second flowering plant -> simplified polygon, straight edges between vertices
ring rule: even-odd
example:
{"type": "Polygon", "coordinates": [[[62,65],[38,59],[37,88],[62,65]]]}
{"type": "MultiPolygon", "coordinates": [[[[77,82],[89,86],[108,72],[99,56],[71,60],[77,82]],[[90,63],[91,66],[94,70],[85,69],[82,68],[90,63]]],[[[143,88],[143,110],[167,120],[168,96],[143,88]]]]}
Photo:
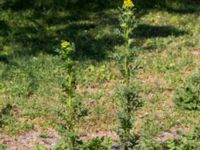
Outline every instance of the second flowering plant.
{"type": "Polygon", "coordinates": [[[76,62],[74,59],[75,48],[75,44],[67,41],[62,41],[60,47],[59,51],[58,51],[61,58],[64,62],[64,68],[67,74],[65,78],[65,81],[62,86],[63,88],[62,106],[58,112],[59,118],[62,120],[59,127],[61,132],[64,136],[63,140],[60,144],[63,149],[76,150],[78,146],[82,143],[79,136],[77,129],[81,120],[83,119],[83,117],[87,115],[87,110],[82,103],[82,102],[81,98],[76,89],[77,85],[76,78],[76,62]]]}

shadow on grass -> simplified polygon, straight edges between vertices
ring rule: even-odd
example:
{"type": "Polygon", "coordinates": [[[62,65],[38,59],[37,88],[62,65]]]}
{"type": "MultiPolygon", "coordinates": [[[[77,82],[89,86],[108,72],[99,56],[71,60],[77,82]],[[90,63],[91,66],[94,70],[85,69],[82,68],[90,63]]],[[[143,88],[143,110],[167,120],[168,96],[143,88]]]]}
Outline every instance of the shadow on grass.
{"type": "Polygon", "coordinates": [[[21,26],[16,25],[16,26],[9,29],[6,22],[0,22],[2,27],[2,31],[0,30],[0,34],[2,32],[3,42],[7,43],[8,39],[12,45],[19,45],[21,49],[15,51],[9,56],[7,58],[3,57],[1,60],[7,63],[6,59],[16,55],[23,57],[27,56],[36,55],[41,52],[52,54],[56,54],[55,49],[59,48],[61,40],[67,40],[75,42],[77,53],[76,55],[78,59],[85,58],[101,60],[106,58],[108,51],[112,51],[115,45],[120,44],[121,40],[119,36],[106,34],[100,36],[99,29],[103,31],[102,26],[111,26],[116,25],[117,21],[116,16],[105,13],[104,10],[91,10],[71,9],[64,12],[68,15],[64,15],[58,16],[59,12],[53,11],[37,12],[35,9],[31,15],[26,17],[22,19],[25,20],[25,24],[21,26]],[[49,27],[53,27],[53,30],[49,30],[49,27]],[[11,34],[7,34],[8,29],[11,34]]]}
{"type": "Polygon", "coordinates": [[[199,14],[200,12],[200,1],[198,0],[171,0],[171,1],[169,0],[165,2],[164,9],[165,9],[169,12],[173,13],[186,14],[199,14]]]}
{"type": "Polygon", "coordinates": [[[115,46],[121,44],[122,44],[122,39],[120,36],[113,34],[106,33],[101,35],[100,32],[95,29],[97,27],[95,24],[91,23],[87,23],[87,24],[82,23],[80,24],[73,24],[67,27],[63,30],[61,30],[57,31],[62,38],[60,39],[65,39],[66,37],[71,41],[75,42],[76,47],[77,51],[76,50],[76,55],[78,59],[85,58],[100,60],[106,59],[107,54],[111,51],[113,51],[115,46]]]}
{"type": "MultiPolygon", "coordinates": [[[[0,38],[8,36],[8,35],[11,30],[9,25],[4,21],[1,21],[0,19],[0,38]]],[[[9,62],[8,59],[4,56],[1,55],[1,53],[3,50],[4,42],[0,40],[0,62],[2,62],[6,64],[10,63],[9,62]]]]}
{"type": "Polygon", "coordinates": [[[137,10],[136,10],[139,17],[149,13],[152,9],[168,11],[170,13],[187,14],[199,14],[200,12],[200,1],[198,0],[136,0],[135,3],[137,10]]]}
{"type": "Polygon", "coordinates": [[[199,6],[195,8],[196,7],[184,8],[178,8],[180,9],[170,7],[166,7],[166,10],[169,12],[183,14],[199,14],[200,12],[200,4],[199,6]]]}
{"type": "Polygon", "coordinates": [[[5,124],[5,120],[4,120],[6,116],[12,115],[11,114],[11,110],[12,112],[13,106],[10,104],[6,104],[0,111],[0,127],[1,127],[5,124]]]}
{"type": "Polygon", "coordinates": [[[105,59],[107,52],[113,50],[114,46],[118,44],[122,41],[120,37],[113,35],[106,34],[102,36],[99,37],[95,34],[98,34],[96,30],[96,25],[92,23],[73,23],[75,24],[68,25],[66,28],[58,30],[52,33],[48,33],[48,31],[44,28],[40,28],[39,30],[32,27],[21,27],[15,28],[15,33],[13,36],[16,43],[20,44],[23,50],[21,51],[17,51],[13,54],[14,56],[17,52],[17,55],[24,55],[22,56],[31,55],[36,55],[41,52],[43,52],[51,54],[56,54],[55,51],[59,46],[61,40],[68,40],[74,42],[76,46],[77,52],[76,54],[77,58],[81,59],[82,57],[92,59],[99,59],[97,60],[105,59]]]}
{"type": "MultiPolygon", "coordinates": [[[[29,16],[28,14],[24,19],[22,14],[23,21],[25,18],[25,25],[21,26],[9,27],[7,22],[3,21],[0,22],[0,34],[3,38],[3,41],[0,42],[8,44],[9,43],[18,45],[22,48],[13,52],[12,56],[19,55],[22,57],[27,56],[36,55],[41,52],[55,55],[55,51],[59,46],[61,40],[67,40],[75,42],[77,53],[76,52],[77,59],[87,58],[90,59],[101,60],[106,59],[107,54],[111,51],[113,51],[115,46],[123,43],[122,38],[110,32],[103,33],[104,29],[109,26],[112,28],[118,27],[117,15],[106,11],[108,8],[100,8],[92,6],[89,10],[86,8],[90,6],[85,6],[81,10],[79,5],[79,7],[74,7],[67,10],[62,10],[66,15],[59,15],[59,10],[48,10],[42,11],[34,10],[29,10],[34,12],[29,16]],[[48,29],[54,27],[53,31],[48,29]]],[[[133,35],[137,38],[146,38],[174,36],[180,36],[186,34],[187,32],[179,30],[171,26],[154,26],[143,24],[138,26],[135,30],[133,35]]],[[[5,58],[0,56],[0,61],[4,61],[6,63],[9,57],[5,58]]],[[[20,10],[22,12],[26,10],[20,10]]]]}
{"type": "Polygon", "coordinates": [[[1,21],[0,19],[0,36],[7,36],[10,31],[10,27],[5,21],[1,21]]]}
{"type": "Polygon", "coordinates": [[[161,37],[176,36],[180,36],[188,33],[185,31],[179,30],[172,26],[156,26],[144,24],[140,24],[134,31],[133,36],[135,36],[137,38],[148,38],[161,37]]]}

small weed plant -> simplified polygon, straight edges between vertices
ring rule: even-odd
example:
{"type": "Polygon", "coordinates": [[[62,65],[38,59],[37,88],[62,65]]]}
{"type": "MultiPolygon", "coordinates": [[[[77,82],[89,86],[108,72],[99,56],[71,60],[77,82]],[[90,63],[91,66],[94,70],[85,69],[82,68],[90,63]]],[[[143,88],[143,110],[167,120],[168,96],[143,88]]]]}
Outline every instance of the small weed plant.
{"type": "Polygon", "coordinates": [[[177,106],[184,109],[191,110],[200,110],[200,75],[199,71],[195,73],[184,82],[183,86],[178,88],[175,94],[174,100],[177,106]]]}
{"type": "Polygon", "coordinates": [[[0,145],[0,150],[6,150],[7,148],[5,145],[1,144],[0,145]]]}
{"type": "Polygon", "coordinates": [[[59,53],[61,57],[65,62],[65,66],[64,66],[67,73],[66,81],[63,87],[64,94],[62,102],[62,109],[59,113],[59,117],[61,117],[62,121],[61,125],[62,133],[64,133],[64,146],[62,142],[61,147],[64,149],[74,150],[78,148],[78,146],[80,143],[79,137],[77,131],[75,131],[75,129],[78,125],[81,119],[85,116],[87,111],[84,108],[81,102],[80,98],[76,92],[76,86],[75,61],[73,60],[73,56],[75,49],[75,48],[74,44],[67,41],[63,41],[61,44],[61,49],[59,53]]]}
{"type": "Polygon", "coordinates": [[[90,65],[86,67],[82,73],[80,73],[77,75],[80,82],[85,86],[91,86],[95,84],[93,83],[104,83],[113,79],[114,77],[112,73],[111,74],[111,70],[108,65],[107,67],[105,64],[104,64],[97,66],[90,64],[90,65]]]}
{"type": "Polygon", "coordinates": [[[79,149],[82,150],[112,150],[111,143],[112,145],[112,141],[108,138],[103,138],[105,137],[100,138],[96,137],[98,138],[95,138],[86,142],[81,146],[80,147],[79,149]]]}
{"type": "Polygon", "coordinates": [[[170,140],[164,144],[164,148],[168,150],[198,150],[200,147],[200,128],[198,127],[190,131],[190,133],[186,134],[184,134],[182,135],[180,140],[170,140]]]}
{"type": "Polygon", "coordinates": [[[128,87],[123,87],[120,91],[119,89],[118,96],[120,109],[118,113],[119,125],[117,132],[120,138],[123,150],[127,150],[128,148],[132,148],[138,144],[138,137],[131,132],[132,129],[134,124],[133,125],[134,120],[135,112],[142,106],[143,102],[141,98],[138,93],[139,93],[138,88],[135,86],[126,86],[128,87]]]}

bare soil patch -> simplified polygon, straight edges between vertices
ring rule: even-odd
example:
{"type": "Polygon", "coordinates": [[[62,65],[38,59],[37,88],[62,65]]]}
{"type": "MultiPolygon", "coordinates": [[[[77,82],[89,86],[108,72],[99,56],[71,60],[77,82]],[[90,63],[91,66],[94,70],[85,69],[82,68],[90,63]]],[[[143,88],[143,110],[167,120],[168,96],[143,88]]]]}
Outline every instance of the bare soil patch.
{"type": "Polygon", "coordinates": [[[29,150],[33,148],[38,145],[42,145],[48,150],[53,149],[53,148],[58,142],[60,138],[60,137],[57,132],[53,131],[55,130],[50,130],[47,132],[45,132],[45,134],[40,131],[31,131],[20,135],[16,137],[12,137],[12,138],[8,136],[1,134],[0,135],[0,144],[3,144],[7,146],[8,150],[29,150]]]}

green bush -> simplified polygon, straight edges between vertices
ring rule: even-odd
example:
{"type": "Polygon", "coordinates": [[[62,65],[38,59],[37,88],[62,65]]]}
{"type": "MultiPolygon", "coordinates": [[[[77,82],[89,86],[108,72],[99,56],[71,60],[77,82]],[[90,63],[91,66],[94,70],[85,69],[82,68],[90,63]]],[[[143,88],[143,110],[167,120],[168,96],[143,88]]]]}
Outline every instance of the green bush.
{"type": "MultiPolygon", "coordinates": [[[[78,141],[77,140],[78,145],[76,149],[72,149],[75,150],[102,150],[109,150],[113,149],[111,148],[112,143],[110,139],[108,138],[103,138],[105,137],[99,138],[98,137],[93,139],[92,139],[85,142],[81,141],[82,140],[78,141]]],[[[57,150],[72,150],[66,142],[66,139],[61,140],[57,145],[56,145],[54,149],[57,150]]]]}
{"type": "Polygon", "coordinates": [[[182,135],[180,140],[171,140],[167,142],[164,144],[164,148],[168,150],[198,150],[200,147],[200,128],[196,128],[193,130],[188,134],[184,134],[182,135]]]}
{"type": "Polygon", "coordinates": [[[112,143],[110,139],[107,139],[103,137],[101,138],[96,137],[98,138],[95,138],[84,143],[80,148],[80,150],[109,150],[113,149],[111,147],[112,143]]]}
{"type": "Polygon", "coordinates": [[[194,74],[185,81],[183,86],[178,88],[175,94],[174,99],[175,102],[178,107],[183,108],[189,110],[200,110],[200,73],[198,72],[194,74]]]}
{"type": "Polygon", "coordinates": [[[0,145],[0,150],[6,150],[7,149],[5,145],[1,144],[0,145]]]}
{"type": "Polygon", "coordinates": [[[115,76],[112,74],[110,66],[107,65],[107,66],[103,64],[104,65],[94,65],[90,64],[90,65],[86,67],[82,70],[77,70],[80,72],[77,75],[77,80],[82,84],[86,86],[90,86],[95,84],[98,83],[104,83],[113,79],[115,76]]]}

